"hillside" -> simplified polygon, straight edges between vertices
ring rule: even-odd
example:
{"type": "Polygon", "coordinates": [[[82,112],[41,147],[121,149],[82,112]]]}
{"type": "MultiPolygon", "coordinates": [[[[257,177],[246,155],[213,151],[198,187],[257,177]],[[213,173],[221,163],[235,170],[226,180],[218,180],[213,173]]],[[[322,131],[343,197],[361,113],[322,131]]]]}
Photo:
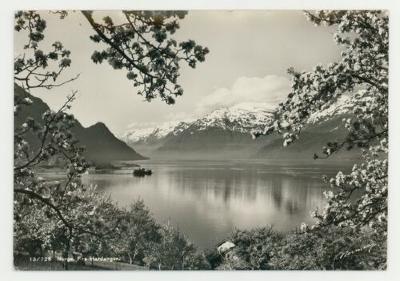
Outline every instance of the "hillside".
{"type": "MultiPolygon", "coordinates": [[[[71,131],[78,140],[80,145],[85,148],[84,155],[88,161],[98,164],[103,164],[118,160],[140,160],[147,159],[135,151],[135,150],[119,139],[107,128],[105,124],[99,122],[89,127],[85,128],[76,119],[76,125],[71,131]]],[[[14,126],[20,126],[29,116],[40,123],[43,113],[49,109],[48,105],[39,98],[32,96],[17,85],[14,86],[14,94],[23,98],[29,97],[33,102],[31,105],[24,106],[19,110],[17,115],[14,120],[14,126]]],[[[37,143],[33,135],[28,135],[27,138],[29,142],[34,148],[37,143]]]]}
{"type": "MultiPolygon", "coordinates": [[[[265,145],[260,148],[254,156],[257,158],[280,159],[307,159],[312,160],[315,153],[322,155],[322,147],[326,145],[327,142],[342,141],[347,133],[342,123],[342,118],[345,115],[341,115],[335,118],[312,124],[307,125],[301,133],[298,140],[297,140],[292,144],[284,148],[282,137],[273,135],[261,138],[265,140],[265,145]]],[[[340,159],[344,160],[349,159],[358,159],[360,156],[360,151],[357,149],[349,151],[341,151],[338,153],[331,156],[330,159],[340,159]]]]}

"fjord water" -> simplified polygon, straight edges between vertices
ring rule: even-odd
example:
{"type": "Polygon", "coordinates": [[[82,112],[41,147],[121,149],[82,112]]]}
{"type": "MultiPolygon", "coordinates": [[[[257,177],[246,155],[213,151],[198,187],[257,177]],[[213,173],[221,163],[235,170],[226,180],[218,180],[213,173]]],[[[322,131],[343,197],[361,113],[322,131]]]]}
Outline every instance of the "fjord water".
{"type": "Polygon", "coordinates": [[[132,169],[122,170],[107,174],[90,174],[83,177],[83,183],[98,185],[99,189],[107,194],[121,206],[126,206],[141,198],[159,223],[169,223],[176,227],[200,248],[211,248],[228,236],[235,228],[246,229],[271,225],[278,231],[289,231],[299,226],[301,222],[312,223],[310,212],[316,208],[320,208],[324,206],[323,190],[327,188],[322,179],[323,175],[332,176],[341,168],[336,165],[329,165],[297,163],[281,163],[277,162],[269,163],[253,161],[157,161],[148,160],[139,162],[142,167],[153,169],[153,175],[149,177],[139,178],[132,176],[132,169]]]}

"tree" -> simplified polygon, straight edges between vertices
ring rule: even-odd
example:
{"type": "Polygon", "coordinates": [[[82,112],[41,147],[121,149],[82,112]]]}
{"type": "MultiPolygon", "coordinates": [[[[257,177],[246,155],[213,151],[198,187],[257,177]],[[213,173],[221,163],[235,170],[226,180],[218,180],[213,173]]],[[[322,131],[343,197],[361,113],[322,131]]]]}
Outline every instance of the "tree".
{"type": "Polygon", "coordinates": [[[263,228],[258,228],[250,230],[235,230],[229,239],[235,246],[228,252],[221,256],[223,258],[220,263],[216,265],[218,269],[231,270],[267,270],[274,269],[270,263],[276,252],[279,244],[283,237],[283,235],[277,232],[273,231],[272,227],[265,227],[263,228]]]}
{"type": "Polygon", "coordinates": [[[205,254],[198,253],[194,245],[190,242],[178,231],[168,224],[159,228],[159,232],[161,237],[160,241],[156,243],[151,243],[151,247],[144,259],[146,265],[150,268],[161,270],[194,270],[209,269],[210,266],[204,255],[205,254]]]}
{"type": "MultiPolygon", "coordinates": [[[[23,248],[22,233],[27,240],[38,241],[41,247],[57,250],[63,248],[65,258],[74,250],[92,254],[105,250],[94,245],[100,245],[113,234],[127,214],[116,208],[109,198],[99,195],[94,188],[81,185],[80,176],[87,170],[87,164],[82,155],[82,149],[70,130],[74,125],[74,117],[66,112],[70,107],[76,93],[74,91],[58,111],[48,111],[42,116],[42,120],[35,120],[29,117],[14,133],[14,221],[16,245],[23,248]],[[66,166],[66,179],[53,183],[41,179],[36,172],[38,167],[55,159],[61,159],[66,166]]],[[[178,43],[171,37],[179,27],[178,21],[185,16],[185,12],[174,11],[168,12],[122,11],[125,22],[114,24],[110,17],[105,17],[101,23],[96,21],[93,11],[80,11],[95,34],[89,37],[95,42],[100,43],[104,50],[93,52],[92,59],[94,63],[102,63],[105,59],[115,69],[126,69],[128,78],[138,90],[138,94],[142,95],[149,101],[157,97],[172,105],[177,97],[184,93],[177,81],[181,62],[186,62],[193,68],[205,59],[208,49],[202,47],[191,40],[178,43]]],[[[18,11],[15,15],[15,31],[26,34],[27,42],[24,46],[24,52],[14,57],[14,82],[28,91],[37,88],[50,89],[61,86],[78,78],[78,75],[67,79],[61,79],[65,70],[71,65],[70,53],[61,42],[54,42],[49,51],[42,47],[47,23],[37,11],[18,11]]],[[[19,110],[25,106],[30,106],[32,99],[14,96],[14,114],[18,117],[19,110]]],[[[55,11],[61,20],[69,14],[64,11],[55,11]]]]}
{"type": "MultiPolygon", "coordinates": [[[[175,98],[183,94],[183,88],[177,83],[181,62],[186,62],[190,67],[195,68],[197,62],[203,62],[209,50],[197,44],[192,40],[177,42],[172,36],[179,27],[179,20],[184,18],[187,12],[183,11],[121,11],[121,16],[125,21],[115,24],[112,18],[106,15],[100,23],[95,20],[95,11],[80,11],[95,33],[90,38],[93,42],[100,43],[105,48],[101,51],[95,50],[91,57],[94,63],[101,63],[106,60],[114,69],[126,69],[128,79],[133,81],[133,86],[138,88],[138,94],[143,96],[149,101],[158,96],[167,103],[171,104],[175,103],[175,98]]],[[[79,77],[75,77],[60,83],[54,83],[66,68],[71,66],[70,52],[64,48],[61,42],[56,42],[52,44],[53,49],[47,52],[39,48],[40,43],[44,38],[44,32],[46,28],[46,22],[36,11],[20,11],[15,14],[15,31],[20,32],[26,31],[28,35],[28,43],[24,46],[25,52],[14,59],[14,80],[24,88],[29,89],[43,87],[50,89],[65,84],[79,77]],[[52,71],[41,71],[48,68],[57,68],[52,71]],[[55,61],[58,65],[50,63],[55,61]]],[[[69,15],[67,11],[55,11],[62,19],[69,15]]]]}
{"type": "Polygon", "coordinates": [[[268,265],[273,269],[280,270],[358,270],[385,269],[386,265],[386,246],[384,242],[386,238],[370,230],[361,233],[355,229],[347,227],[326,226],[322,229],[318,229],[302,233],[290,233],[286,235],[274,245],[274,253],[268,265]],[[378,245],[370,242],[373,241],[383,241],[383,243],[378,245]]]}
{"type": "Polygon", "coordinates": [[[134,263],[143,265],[144,264],[143,260],[150,249],[152,243],[159,243],[161,239],[161,236],[159,232],[159,226],[151,216],[149,211],[145,206],[143,201],[139,200],[130,206],[130,209],[126,210],[120,224],[118,233],[113,237],[112,248],[117,256],[121,256],[123,259],[127,257],[130,264],[134,263]]]}
{"type": "MultiPolygon", "coordinates": [[[[312,71],[298,72],[289,68],[289,73],[292,77],[292,89],[285,102],[281,103],[275,114],[276,122],[257,135],[268,134],[277,132],[283,135],[283,145],[287,146],[298,139],[311,114],[322,110],[332,105],[343,95],[350,95],[352,104],[351,117],[343,119],[344,125],[348,132],[346,137],[340,142],[329,142],[322,150],[322,155],[314,154],[315,159],[326,158],[344,149],[350,150],[357,146],[363,150],[362,163],[353,166],[351,173],[345,174],[339,171],[335,178],[327,180],[332,188],[325,193],[327,205],[322,212],[317,211],[313,214],[317,222],[311,229],[318,229],[330,226],[348,227],[361,231],[367,227],[386,238],[387,232],[387,176],[388,164],[387,160],[388,146],[388,51],[389,44],[388,17],[385,11],[320,11],[318,12],[305,12],[310,21],[317,25],[323,24],[336,27],[334,38],[337,44],[343,49],[340,61],[332,63],[327,66],[317,65],[312,71]]],[[[304,226],[304,231],[309,231],[310,227],[304,226]]]]}

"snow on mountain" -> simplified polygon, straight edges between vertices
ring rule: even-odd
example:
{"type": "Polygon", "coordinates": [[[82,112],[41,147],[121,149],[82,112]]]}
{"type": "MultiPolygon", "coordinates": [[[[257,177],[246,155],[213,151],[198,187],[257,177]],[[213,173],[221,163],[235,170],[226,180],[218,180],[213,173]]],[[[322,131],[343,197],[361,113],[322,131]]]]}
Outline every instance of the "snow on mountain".
{"type": "Polygon", "coordinates": [[[169,122],[166,122],[158,126],[153,126],[142,128],[137,128],[134,126],[131,128],[120,137],[122,140],[128,143],[139,143],[137,142],[145,143],[161,139],[170,133],[176,134],[188,127],[188,123],[180,121],[173,121],[169,122]]]}
{"type": "Polygon", "coordinates": [[[157,129],[153,128],[136,128],[131,131],[129,131],[125,132],[120,138],[122,138],[120,139],[126,142],[137,142],[143,140],[150,135],[157,132],[154,131],[157,129]]]}
{"type": "Polygon", "coordinates": [[[190,124],[189,129],[201,131],[211,127],[243,133],[249,133],[253,130],[260,130],[268,123],[272,121],[272,108],[265,104],[253,103],[243,103],[231,107],[218,109],[203,117],[198,119],[190,124]]]}
{"type": "MultiPolygon", "coordinates": [[[[253,131],[262,131],[269,124],[273,122],[273,108],[267,104],[259,103],[243,103],[230,107],[217,109],[202,117],[194,120],[186,121],[179,121],[167,122],[159,125],[139,128],[134,127],[128,130],[125,134],[121,136],[122,140],[129,144],[149,144],[154,143],[169,136],[176,136],[184,132],[191,134],[211,128],[215,128],[238,133],[250,133],[253,131]]],[[[322,121],[325,121],[334,116],[344,114],[350,111],[352,106],[352,99],[348,96],[341,96],[337,102],[311,115],[308,120],[308,124],[316,124],[322,121]]]]}
{"type": "Polygon", "coordinates": [[[244,133],[249,133],[253,130],[261,130],[267,123],[272,121],[272,108],[265,104],[242,103],[228,108],[223,108],[215,110],[205,116],[192,121],[178,122],[167,122],[156,127],[138,128],[129,129],[125,134],[121,136],[122,140],[130,144],[141,143],[150,143],[161,139],[170,134],[173,135],[177,135],[186,130],[190,130],[191,134],[192,132],[205,130],[208,128],[217,128],[230,131],[244,133]]]}

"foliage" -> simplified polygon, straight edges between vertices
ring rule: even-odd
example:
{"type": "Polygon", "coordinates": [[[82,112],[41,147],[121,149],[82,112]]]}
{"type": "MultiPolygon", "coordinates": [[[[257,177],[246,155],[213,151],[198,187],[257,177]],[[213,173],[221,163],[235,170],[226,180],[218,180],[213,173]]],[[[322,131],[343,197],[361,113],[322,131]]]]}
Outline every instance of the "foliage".
{"type": "Polygon", "coordinates": [[[144,260],[146,264],[150,268],[164,270],[190,270],[209,269],[209,265],[203,253],[198,253],[194,245],[190,242],[178,231],[168,224],[159,229],[161,237],[160,243],[153,243],[151,248],[144,260]]]}
{"type": "Polygon", "coordinates": [[[387,221],[387,180],[388,126],[388,17],[385,11],[320,11],[318,12],[305,12],[309,19],[317,25],[324,24],[338,28],[333,38],[343,49],[341,60],[330,64],[326,67],[319,65],[309,72],[298,72],[290,68],[289,72],[292,76],[292,89],[285,102],[281,104],[276,112],[276,122],[271,126],[266,128],[261,134],[268,134],[276,131],[283,135],[285,147],[300,137],[310,115],[334,104],[341,95],[348,95],[352,97],[352,108],[351,117],[343,120],[348,133],[343,142],[329,142],[322,150],[324,157],[316,154],[314,158],[325,158],[342,149],[351,149],[355,147],[363,148],[363,163],[354,166],[350,175],[339,172],[335,178],[329,180],[332,189],[326,193],[327,207],[321,212],[315,212],[314,217],[319,220],[314,227],[323,227],[329,225],[348,226],[354,228],[361,228],[367,225],[382,235],[386,235],[387,221]]]}
{"type": "Polygon", "coordinates": [[[271,260],[270,266],[275,269],[304,270],[373,270],[386,268],[386,238],[379,235],[371,231],[360,231],[347,227],[337,227],[331,226],[320,230],[302,233],[293,233],[286,235],[278,246],[278,250],[271,260]]]}
{"type": "Polygon", "coordinates": [[[263,228],[258,228],[251,230],[236,230],[229,239],[235,246],[232,251],[228,253],[225,257],[223,265],[218,268],[222,269],[238,269],[247,270],[262,269],[264,270],[272,268],[269,264],[270,260],[274,254],[277,242],[282,239],[282,235],[272,230],[272,227],[267,227],[263,228]]]}
{"type": "Polygon", "coordinates": [[[15,30],[18,32],[27,32],[28,41],[24,47],[24,53],[17,56],[14,60],[14,81],[20,84],[23,88],[27,89],[40,88],[40,87],[50,89],[64,84],[77,79],[79,75],[68,80],[58,83],[56,81],[59,77],[71,64],[70,51],[64,48],[61,42],[57,41],[52,44],[52,49],[46,52],[40,48],[39,44],[44,38],[44,32],[47,26],[46,21],[37,13],[33,11],[18,11],[15,15],[15,30]]]}
{"type": "MultiPolygon", "coordinates": [[[[29,256],[44,255],[46,251],[61,252],[65,259],[72,254],[74,258],[112,255],[132,257],[131,261],[143,261],[150,242],[158,243],[162,236],[171,233],[161,231],[152,218],[142,202],[136,202],[130,210],[119,209],[110,199],[97,192],[95,187],[82,185],[80,178],[88,166],[82,155],[83,150],[71,132],[76,120],[67,112],[77,92],[73,92],[62,107],[57,111],[47,110],[39,121],[30,117],[19,127],[14,128],[14,256],[28,252],[29,256]],[[37,173],[37,167],[55,159],[66,164],[66,176],[58,181],[43,180],[37,173]]],[[[177,82],[180,61],[186,61],[193,69],[198,61],[204,61],[208,49],[195,44],[192,40],[179,43],[169,37],[179,28],[178,20],[185,15],[181,12],[155,13],[122,11],[127,22],[116,27],[108,16],[104,20],[104,25],[95,22],[92,11],[81,11],[82,14],[96,34],[90,37],[93,41],[105,43],[106,49],[100,53],[95,51],[91,59],[96,63],[101,63],[104,58],[116,69],[125,68],[128,72],[128,79],[134,80],[134,86],[143,88],[138,92],[145,95],[149,101],[158,95],[169,104],[174,102],[174,98],[184,92],[177,82]]],[[[26,34],[27,42],[23,49],[23,53],[16,56],[14,60],[14,82],[29,92],[31,89],[42,88],[50,89],[61,86],[78,78],[77,76],[60,82],[61,76],[71,64],[70,51],[64,48],[61,42],[54,42],[47,52],[42,44],[45,37],[46,22],[37,11],[18,11],[15,15],[15,31],[26,34]]],[[[22,106],[30,106],[32,99],[14,96],[14,113],[17,117],[22,106]]],[[[185,246],[187,242],[177,234],[179,238],[168,243],[172,247],[175,240],[185,246]]],[[[183,265],[191,266],[197,262],[186,261],[187,257],[185,252],[183,265]]],[[[67,11],[57,11],[61,19],[69,15],[67,11]]],[[[192,246],[187,249],[190,256],[196,250],[192,246]]],[[[158,263],[164,267],[163,260],[158,263]]]]}
{"type": "Polygon", "coordinates": [[[209,50],[197,44],[192,40],[184,41],[179,43],[171,37],[179,27],[178,20],[184,18],[186,12],[180,11],[123,11],[122,16],[125,22],[116,24],[111,17],[103,17],[103,23],[95,22],[92,12],[82,11],[84,15],[96,33],[90,37],[95,43],[106,43],[107,47],[103,50],[94,52],[92,56],[93,63],[101,63],[106,60],[115,69],[126,69],[128,80],[132,80],[135,87],[140,87],[138,94],[143,96],[149,101],[158,96],[168,104],[175,104],[175,98],[183,94],[183,89],[177,82],[181,61],[186,62],[190,67],[194,68],[198,62],[203,62],[209,50]]]}
{"type": "Polygon", "coordinates": [[[127,257],[130,264],[134,263],[136,264],[143,265],[143,260],[148,253],[151,243],[157,243],[161,240],[160,227],[154,220],[150,214],[149,210],[145,206],[143,202],[139,200],[129,207],[131,208],[124,212],[123,216],[117,231],[116,235],[114,235],[113,240],[110,244],[112,249],[117,256],[123,257],[127,257]]]}
{"type": "Polygon", "coordinates": [[[326,228],[312,231],[300,232],[293,232],[285,234],[281,234],[272,230],[272,228],[263,228],[246,231],[236,231],[228,239],[236,245],[231,251],[223,255],[221,261],[213,266],[218,269],[229,270],[235,269],[248,270],[258,270],[262,269],[279,270],[364,270],[386,269],[386,238],[379,235],[372,231],[359,231],[352,228],[331,226],[326,228]]]}
{"type": "MultiPolygon", "coordinates": [[[[362,163],[353,166],[352,173],[346,174],[339,171],[334,179],[326,179],[332,189],[324,193],[328,203],[322,211],[317,210],[313,213],[316,223],[311,226],[302,224],[302,232],[286,235],[278,245],[270,246],[276,250],[270,252],[272,256],[268,265],[276,269],[384,269],[386,265],[387,211],[388,95],[388,15],[381,11],[319,11],[306,13],[307,17],[316,25],[324,24],[338,28],[333,38],[343,49],[341,60],[330,64],[326,67],[318,64],[311,72],[299,72],[289,68],[289,73],[292,77],[292,89],[285,102],[281,103],[275,113],[276,122],[255,136],[277,132],[283,135],[283,146],[288,146],[299,138],[311,115],[332,106],[342,94],[350,96],[352,105],[349,118],[342,120],[348,132],[342,142],[330,141],[322,150],[322,155],[314,154],[315,159],[326,158],[343,149],[349,150],[359,146],[363,150],[362,163]]],[[[257,240],[258,234],[252,233],[250,238],[253,244],[257,240]]],[[[256,255],[253,251],[245,248],[245,253],[256,255]]],[[[268,239],[262,238],[268,244],[268,239]]]]}

